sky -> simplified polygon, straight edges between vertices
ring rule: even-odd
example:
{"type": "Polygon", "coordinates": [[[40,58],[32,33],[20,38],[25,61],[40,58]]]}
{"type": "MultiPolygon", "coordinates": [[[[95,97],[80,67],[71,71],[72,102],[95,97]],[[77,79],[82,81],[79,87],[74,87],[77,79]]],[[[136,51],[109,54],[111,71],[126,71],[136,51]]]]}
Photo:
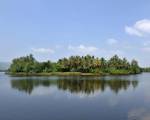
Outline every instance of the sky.
{"type": "Polygon", "coordinates": [[[97,56],[98,57],[104,57],[108,59],[115,54],[119,55],[121,57],[125,57],[130,60],[134,59],[138,60],[141,66],[150,66],[150,0],[93,0],[0,0],[0,61],[6,62],[10,62],[13,58],[27,55],[31,53],[37,60],[42,61],[50,60],[55,61],[63,57],[68,57],[72,55],[84,55],[88,54],[97,56]]]}

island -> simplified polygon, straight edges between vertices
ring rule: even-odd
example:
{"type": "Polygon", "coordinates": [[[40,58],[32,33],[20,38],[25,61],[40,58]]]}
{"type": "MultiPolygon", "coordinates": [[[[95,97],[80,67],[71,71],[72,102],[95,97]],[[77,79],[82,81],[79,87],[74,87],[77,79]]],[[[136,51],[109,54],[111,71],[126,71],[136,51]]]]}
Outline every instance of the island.
{"type": "Polygon", "coordinates": [[[72,56],[68,58],[64,58],[60,59],[56,62],[48,61],[44,62],[40,62],[35,59],[32,54],[26,56],[13,59],[13,60],[9,68],[7,73],[11,75],[18,75],[23,76],[21,75],[29,76],[38,75],[42,76],[61,75],[121,75],[138,74],[142,72],[142,70],[139,66],[137,61],[136,60],[132,60],[130,63],[126,58],[121,58],[116,55],[107,60],[104,57],[100,58],[93,56],[89,55],[83,56],[72,56]]]}

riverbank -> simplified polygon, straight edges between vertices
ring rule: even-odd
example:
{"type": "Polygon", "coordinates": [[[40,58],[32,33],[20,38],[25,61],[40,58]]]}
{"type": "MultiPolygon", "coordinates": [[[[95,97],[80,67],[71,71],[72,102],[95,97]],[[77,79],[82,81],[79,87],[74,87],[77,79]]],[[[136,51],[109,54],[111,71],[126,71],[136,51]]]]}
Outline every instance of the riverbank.
{"type": "Polygon", "coordinates": [[[58,72],[44,73],[26,73],[20,72],[22,73],[11,73],[7,72],[6,74],[13,76],[99,76],[104,75],[106,74],[92,73],[88,73],[74,72],[58,72]]]}
{"type": "Polygon", "coordinates": [[[58,72],[44,73],[22,73],[24,72],[17,73],[13,73],[7,72],[5,73],[11,76],[101,76],[114,75],[114,76],[117,75],[130,75],[134,73],[121,72],[109,73],[89,73],[75,72],[58,72]]]}

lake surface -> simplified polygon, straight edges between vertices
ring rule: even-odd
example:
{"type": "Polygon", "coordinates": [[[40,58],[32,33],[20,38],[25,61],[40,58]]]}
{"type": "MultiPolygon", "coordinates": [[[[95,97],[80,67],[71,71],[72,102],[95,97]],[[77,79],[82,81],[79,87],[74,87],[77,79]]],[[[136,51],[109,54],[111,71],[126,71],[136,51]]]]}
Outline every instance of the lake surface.
{"type": "Polygon", "coordinates": [[[150,120],[150,73],[143,73],[138,75],[120,76],[94,77],[72,77],[74,76],[66,77],[11,77],[0,72],[0,120],[150,120]]]}

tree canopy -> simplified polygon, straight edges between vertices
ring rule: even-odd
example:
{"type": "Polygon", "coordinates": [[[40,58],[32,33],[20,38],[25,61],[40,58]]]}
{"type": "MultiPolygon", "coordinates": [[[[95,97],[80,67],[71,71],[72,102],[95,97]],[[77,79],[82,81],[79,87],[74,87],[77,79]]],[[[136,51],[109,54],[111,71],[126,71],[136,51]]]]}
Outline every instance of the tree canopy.
{"type": "Polygon", "coordinates": [[[11,65],[9,69],[9,72],[14,73],[18,73],[22,72],[27,73],[41,73],[60,72],[73,72],[92,73],[99,73],[118,74],[136,74],[141,72],[141,70],[136,60],[132,60],[130,63],[126,58],[121,58],[116,55],[115,55],[108,60],[107,61],[104,57],[100,58],[93,56],[88,55],[84,56],[72,56],[68,58],[64,58],[60,59],[56,62],[47,61],[45,62],[39,62],[32,56],[34,55],[28,55],[28,56],[17,58],[13,60],[11,65]]]}

